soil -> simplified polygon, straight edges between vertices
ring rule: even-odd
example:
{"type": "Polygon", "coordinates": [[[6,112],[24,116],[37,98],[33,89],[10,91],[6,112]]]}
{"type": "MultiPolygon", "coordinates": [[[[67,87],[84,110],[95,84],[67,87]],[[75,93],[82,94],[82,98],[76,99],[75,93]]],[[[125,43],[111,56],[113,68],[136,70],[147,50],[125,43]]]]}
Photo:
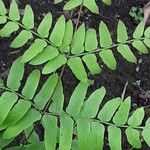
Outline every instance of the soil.
{"type": "MultiPolygon", "coordinates": [[[[94,76],[89,76],[90,80],[94,80],[94,84],[90,86],[88,92],[87,96],[91,94],[95,90],[101,87],[101,86],[105,86],[107,90],[107,94],[105,98],[104,103],[108,100],[121,95],[126,83],[129,82],[126,88],[125,97],[130,96],[132,97],[132,103],[133,109],[140,106],[150,106],[150,97],[143,98],[143,92],[147,92],[150,88],[150,54],[145,55],[141,55],[135,51],[136,56],[138,59],[138,64],[133,64],[129,63],[122,58],[118,53],[115,53],[116,59],[117,57],[118,66],[115,71],[111,71],[104,65],[102,73],[98,75],[94,76]]],[[[97,2],[100,9],[100,14],[98,15],[91,13],[84,8],[81,16],[80,23],[84,22],[87,27],[94,27],[97,31],[100,21],[103,20],[107,24],[111,32],[114,42],[115,42],[116,35],[117,23],[119,19],[123,21],[126,25],[130,38],[134,30],[137,25],[129,14],[129,12],[132,6],[137,7],[142,7],[150,0],[116,0],[109,6],[102,4],[100,0],[97,2]]],[[[67,19],[71,19],[76,23],[77,17],[78,7],[76,10],[69,12],[64,12],[63,7],[65,2],[55,5],[53,4],[52,0],[18,0],[19,8],[23,9],[26,4],[30,4],[33,9],[35,13],[35,18],[36,26],[40,22],[44,15],[50,11],[52,13],[54,22],[55,22],[60,15],[64,14],[67,19]]],[[[9,45],[13,38],[4,38],[0,40],[0,77],[7,78],[8,72],[11,66],[13,61],[19,56],[23,54],[25,47],[18,50],[10,49],[9,45]]],[[[64,86],[65,102],[67,106],[71,94],[78,83],[77,79],[74,76],[68,67],[66,67],[63,75],[62,80],[64,86]]],[[[131,147],[125,142],[123,146],[125,150],[129,149],[131,147]]],[[[31,70],[31,66],[27,66],[27,70],[26,74],[29,74],[31,70]]],[[[5,0],[5,3],[9,8],[10,0],[5,0]]],[[[143,150],[148,150],[149,148],[143,147],[143,150]]],[[[57,71],[59,72],[62,70],[60,69],[57,71]]]]}

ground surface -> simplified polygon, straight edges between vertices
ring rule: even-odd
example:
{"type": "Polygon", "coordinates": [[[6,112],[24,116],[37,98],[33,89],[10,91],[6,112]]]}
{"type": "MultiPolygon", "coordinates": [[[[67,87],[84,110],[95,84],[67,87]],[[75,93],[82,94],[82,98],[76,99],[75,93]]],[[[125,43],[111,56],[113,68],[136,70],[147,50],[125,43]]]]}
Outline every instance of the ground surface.
{"type": "MultiPolygon", "coordinates": [[[[125,96],[126,97],[130,95],[132,98],[132,103],[134,107],[141,106],[146,106],[150,104],[150,99],[145,100],[141,95],[142,88],[146,93],[150,88],[150,54],[146,55],[141,55],[136,52],[135,53],[140,63],[134,65],[127,62],[121,57],[117,54],[115,54],[117,57],[118,66],[116,71],[111,71],[104,66],[102,73],[98,75],[89,77],[94,80],[94,84],[89,88],[88,95],[95,90],[101,86],[105,86],[107,90],[107,95],[105,99],[107,100],[122,94],[124,87],[128,80],[129,83],[126,89],[125,96]],[[135,85],[138,81],[139,86],[135,85]]],[[[143,7],[148,0],[115,0],[111,6],[106,6],[98,2],[100,9],[100,14],[96,15],[89,12],[84,9],[80,19],[80,23],[85,22],[87,27],[92,27],[98,29],[99,22],[102,20],[107,24],[111,32],[112,36],[115,40],[116,32],[116,28],[118,20],[120,19],[126,24],[128,31],[130,37],[137,24],[133,20],[129,14],[129,10],[130,10],[132,6],[143,7]]],[[[61,14],[65,15],[67,19],[73,19],[74,22],[76,22],[78,9],[70,13],[63,11],[63,3],[57,5],[53,5],[52,0],[18,0],[19,4],[19,8],[24,8],[26,4],[30,4],[35,12],[36,23],[38,24],[43,17],[43,15],[50,11],[53,15],[55,21],[61,14]]],[[[9,69],[13,61],[24,52],[24,48],[22,48],[17,51],[10,49],[8,45],[12,39],[0,39],[0,77],[6,78],[8,74],[9,69]]],[[[76,86],[78,82],[69,69],[66,67],[63,77],[64,92],[66,97],[66,105],[68,102],[68,100],[72,92],[76,86]]],[[[26,74],[31,71],[31,67],[27,66],[27,70],[26,74]]],[[[128,149],[128,146],[125,142],[124,149],[128,149]]],[[[9,5],[9,0],[5,0],[5,4],[9,5]]],[[[148,149],[144,148],[146,150],[148,149]]]]}

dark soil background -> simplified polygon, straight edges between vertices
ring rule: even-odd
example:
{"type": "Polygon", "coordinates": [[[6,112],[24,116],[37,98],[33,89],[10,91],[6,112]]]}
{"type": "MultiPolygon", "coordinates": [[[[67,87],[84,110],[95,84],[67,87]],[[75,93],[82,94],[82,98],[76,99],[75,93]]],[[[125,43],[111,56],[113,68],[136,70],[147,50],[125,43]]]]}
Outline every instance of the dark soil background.
{"type": "MultiPolygon", "coordinates": [[[[125,97],[130,95],[132,98],[133,109],[140,106],[144,106],[148,107],[150,104],[150,93],[147,97],[147,95],[150,89],[150,54],[145,55],[141,55],[132,49],[136,55],[138,59],[138,64],[133,64],[129,63],[122,58],[118,53],[114,53],[117,59],[118,65],[117,70],[111,72],[105,65],[101,74],[94,76],[89,76],[90,79],[94,80],[94,84],[90,86],[88,93],[89,96],[93,91],[102,86],[105,86],[107,90],[107,94],[104,103],[108,100],[121,95],[125,86],[126,82],[128,82],[127,89],[126,87],[125,97]]],[[[115,43],[117,24],[119,19],[123,21],[126,24],[129,35],[130,38],[134,30],[137,25],[129,14],[129,12],[132,6],[137,7],[142,7],[150,0],[116,0],[109,6],[105,5],[98,1],[97,3],[100,8],[100,14],[96,15],[84,8],[80,20],[80,25],[83,21],[86,25],[86,27],[92,27],[98,30],[99,22],[102,20],[107,24],[111,32],[114,41],[115,43]]],[[[78,12],[78,8],[73,11],[63,11],[63,8],[65,1],[59,4],[55,5],[53,4],[52,0],[18,0],[19,8],[24,9],[26,4],[30,4],[33,9],[35,14],[36,28],[43,17],[46,13],[51,12],[53,16],[54,23],[61,14],[64,14],[67,19],[72,19],[76,24],[78,12]]],[[[0,39],[0,77],[7,78],[8,73],[13,61],[19,56],[23,54],[25,47],[17,50],[11,49],[9,47],[10,42],[12,41],[13,37],[7,38],[0,39]]],[[[67,105],[71,94],[78,83],[77,79],[74,76],[68,67],[66,67],[62,79],[64,87],[65,101],[67,105]]],[[[27,65],[26,75],[30,73],[32,67],[27,65]]],[[[9,9],[10,0],[5,0],[5,2],[9,9]]],[[[125,141],[124,146],[125,150],[129,149],[128,145],[125,141]]],[[[143,150],[148,150],[149,148],[144,147],[143,150]]],[[[62,70],[60,69],[57,71],[59,72],[62,70]]]]}

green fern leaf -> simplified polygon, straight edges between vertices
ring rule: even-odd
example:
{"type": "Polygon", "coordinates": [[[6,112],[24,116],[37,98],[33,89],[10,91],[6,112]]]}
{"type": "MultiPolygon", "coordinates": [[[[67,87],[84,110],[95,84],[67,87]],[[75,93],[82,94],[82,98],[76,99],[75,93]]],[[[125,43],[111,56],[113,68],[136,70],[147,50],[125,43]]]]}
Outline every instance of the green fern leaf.
{"type": "Polygon", "coordinates": [[[41,52],[43,51],[43,50],[47,45],[47,43],[42,39],[36,39],[32,45],[27,49],[23,55],[22,60],[23,63],[29,62],[31,60],[41,52]]]}
{"type": "Polygon", "coordinates": [[[5,139],[9,139],[14,137],[21,133],[23,130],[31,126],[34,122],[38,121],[41,117],[41,114],[34,109],[30,109],[21,120],[19,120],[16,124],[9,127],[4,131],[3,138],[5,139]]]}
{"type": "Polygon", "coordinates": [[[144,39],[144,41],[143,41],[145,45],[149,48],[150,48],[150,39],[146,39],[148,38],[144,39]]]}
{"type": "Polygon", "coordinates": [[[22,21],[23,25],[28,28],[31,29],[35,28],[34,27],[34,14],[32,9],[30,5],[26,5],[23,18],[22,21]]]}
{"type": "Polygon", "coordinates": [[[128,127],[125,131],[127,138],[128,142],[135,148],[141,148],[141,143],[139,131],[135,129],[129,127],[129,129],[128,127]]]}
{"type": "Polygon", "coordinates": [[[33,58],[30,62],[31,65],[39,65],[44,63],[56,57],[56,55],[57,57],[59,53],[57,49],[58,48],[56,48],[52,46],[46,46],[48,47],[44,48],[42,52],[38,54],[35,58],[33,58]]]}
{"type": "Polygon", "coordinates": [[[22,80],[24,73],[24,65],[25,64],[21,63],[21,58],[19,58],[14,61],[9,73],[7,80],[7,86],[15,91],[17,91],[19,89],[20,85],[20,81],[22,80]]]}
{"type": "Polygon", "coordinates": [[[79,149],[82,150],[90,150],[90,144],[89,140],[90,142],[89,136],[90,138],[90,122],[86,119],[80,119],[78,120],[77,121],[77,127],[78,137],[78,141],[79,149]]]}
{"type": "Polygon", "coordinates": [[[0,98],[0,125],[2,125],[2,124],[6,118],[9,113],[9,112],[15,103],[17,101],[18,97],[16,94],[8,92],[4,92],[0,98]]]}
{"type": "Polygon", "coordinates": [[[97,35],[96,34],[96,30],[94,29],[89,29],[86,31],[85,44],[85,50],[87,51],[91,51],[95,50],[98,46],[97,35]]]}
{"type": "Polygon", "coordinates": [[[116,111],[121,103],[121,99],[119,98],[115,98],[111,100],[106,103],[100,111],[98,115],[98,118],[103,121],[108,121],[106,122],[110,121],[116,111]]]}
{"type": "Polygon", "coordinates": [[[10,8],[9,17],[10,19],[18,21],[19,19],[20,21],[20,16],[18,6],[16,2],[16,0],[12,0],[11,5],[10,3],[10,8]]]}
{"type": "Polygon", "coordinates": [[[125,24],[120,20],[119,19],[117,30],[117,42],[124,43],[128,40],[128,36],[125,24]]]}
{"type": "Polygon", "coordinates": [[[4,129],[15,124],[24,116],[31,106],[31,105],[30,103],[25,101],[26,100],[19,100],[17,104],[12,108],[7,117],[1,126],[0,125],[0,130],[4,129]]]}
{"type": "Polygon", "coordinates": [[[40,108],[38,109],[43,109],[47,102],[50,100],[54,90],[57,84],[58,80],[58,76],[59,75],[55,74],[51,76],[50,76],[44,84],[41,89],[39,93],[35,96],[34,100],[35,104],[40,108]]]}
{"type": "Polygon", "coordinates": [[[80,57],[76,57],[74,58],[70,58],[68,61],[68,65],[74,74],[77,78],[78,79],[81,81],[86,83],[87,81],[87,74],[84,67],[80,57]],[[78,69],[76,68],[78,65],[78,69]]]}
{"type": "Polygon", "coordinates": [[[64,96],[62,83],[60,79],[57,80],[59,80],[56,88],[54,93],[52,97],[52,102],[49,108],[49,111],[55,113],[59,113],[60,115],[63,110],[64,100],[64,96]]]}
{"type": "Polygon", "coordinates": [[[32,99],[33,98],[38,86],[40,78],[40,71],[39,70],[36,70],[32,71],[32,72],[28,77],[24,87],[22,91],[22,94],[29,99],[32,99]]]}
{"type": "Polygon", "coordinates": [[[83,46],[85,38],[85,26],[83,23],[74,34],[72,45],[71,53],[74,54],[79,54],[83,52],[84,50],[84,46],[83,46]]]}
{"type": "Polygon", "coordinates": [[[101,47],[109,48],[112,44],[112,40],[110,34],[110,33],[106,25],[102,20],[99,26],[99,31],[100,39],[100,43],[101,47]]]}
{"type": "Polygon", "coordinates": [[[133,34],[133,36],[135,39],[139,39],[143,36],[144,30],[144,22],[142,21],[136,28],[133,34]]]}
{"type": "Polygon", "coordinates": [[[72,95],[71,96],[69,103],[66,109],[66,111],[69,115],[73,116],[77,116],[79,113],[85,97],[87,91],[88,85],[86,83],[80,82],[76,88],[75,89],[72,95]]]}
{"type": "Polygon", "coordinates": [[[0,0],[0,9],[1,7],[0,11],[0,15],[5,15],[7,12],[6,8],[2,0],[0,0]]]}
{"type": "Polygon", "coordinates": [[[115,70],[117,66],[117,63],[115,58],[111,50],[107,49],[109,50],[104,50],[100,51],[100,53],[99,54],[103,61],[107,66],[109,68],[112,70],[115,70]]]}
{"type": "Polygon", "coordinates": [[[3,24],[7,22],[7,18],[4,16],[0,16],[0,24],[3,24]]]}
{"type": "Polygon", "coordinates": [[[12,42],[10,46],[10,47],[15,48],[19,48],[25,45],[28,41],[29,40],[33,38],[33,36],[31,32],[26,30],[22,30],[16,38],[15,36],[15,38],[12,42]]]}
{"type": "Polygon", "coordinates": [[[148,27],[145,31],[144,33],[145,37],[150,38],[150,27],[148,27]]]}
{"type": "Polygon", "coordinates": [[[142,132],[142,135],[145,141],[148,145],[150,148],[150,138],[149,134],[150,132],[150,128],[149,127],[145,127],[142,132]]]}
{"type": "Polygon", "coordinates": [[[108,5],[111,5],[112,1],[111,3],[111,0],[102,0],[103,2],[104,3],[108,5]]]}
{"type": "Polygon", "coordinates": [[[3,37],[9,37],[11,34],[19,29],[19,26],[14,22],[9,21],[0,31],[0,36],[3,37]]]}
{"type": "Polygon", "coordinates": [[[73,32],[73,24],[71,20],[70,20],[66,23],[66,27],[64,36],[62,44],[60,47],[61,51],[64,52],[68,52],[69,50],[69,48],[67,48],[71,43],[72,42],[73,32]]]}
{"type": "Polygon", "coordinates": [[[72,139],[73,129],[73,120],[71,119],[72,118],[66,115],[65,115],[61,117],[60,120],[60,138],[59,145],[59,149],[64,150],[70,150],[71,148],[72,139]]]}
{"type": "Polygon", "coordinates": [[[54,150],[56,149],[56,145],[57,139],[56,140],[57,134],[57,118],[53,116],[48,115],[44,115],[43,119],[43,123],[44,129],[45,130],[44,133],[44,139],[45,149],[47,150],[52,149],[50,150],[54,150]]]}
{"type": "Polygon", "coordinates": [[[148,52],[149,52],[147,48],[142,41],[138,40],[137,40],[132,43],[132,44],[134,48],[135,48],[140,52],[144,54],[148,54],[148,52]]]}
{"type": "Polygon", "coordinates": [[[144,109],[142,108],[137,108],[139,109],[135,110],[131,117],[129,118],[128,123],[131,127],[136,127],[140,125],[141,125],[142,122],[144,118],[145,112],[144,114],[144,109]]]}
{"type": "Polygon", "coordinates": [[[99,74],[101,71],[101,69],[98,63],[97,64],[97,59],[95,55],[93,54],[88,54],[84,56],[82,57],[84,58],[82,58],[89,70],[92,75],[99,74]]]}
{"type": "Polygon", "coordinates": [[[91,12],[98,14],[99,14],[99,9],[95,1],[96,0],[83,0],[83,5],[88,8],[91,12]]]}
{"type": "Polygon", "coordinates": [[[82,115],[85,117],[90,118],[94,118],[96,115],[99,109],[99,107],[106,93],[106,89],[104,87],[100,87],[102,88],[96,90],[96,91],[92,93],[90,97],[88,99],[82,112],[82,115]]]}
{"type": "Polygon", "coordinates": [[[49,31],[51,27],[52,21],[52,17],[51,13],[47,13],[49,14],[46,14],[44,18],[40,24],[37,30],[38,34],[43,37],[48,37],[49,35],[49,31]]]}
{"type": "Polygon", "coordinates": [[[82,0],[71,0],[65,4],[64,9],[65,10],[70,10],[82,4],[82,0]]]}
{"type": "Polygon", "coordinates": [[[117,48],[118,52],[128,61],[132,63],[137,63],[137,60],[135,56],[128,45],[122,44],[123,45],[119,45],[117,48]]]}
{"type": "Polygon", "coordinates": [[[101,124],[96,122],[92,122],[91,124],[90,139],[90,147],[94,150],[103,150],[104,143],[104,139],[105,127],[101,124]]]}
{"type": "Polygon", "coordinates": [[[67,63],[67,59],[64,55],[60,54],[58,56],[50,60],[44,67],[42,71],[42,74],[49,74],[55,71],[62,66],[67,63]]]}
{"type": "Polygon", "coordinates": [[[57,21],[50,36],[50,38],[49,38],[53,45],[54,43],[54,46],[61,46],[62,45],[63,37],[64,39],[65,30],[65,26],[66,22],[65,21],[65,17],[62,15],[57,21]]]}
{"type": "Polygon", "coordinates": [[[120,104],[119,110],[118,110],[113,118],[113,122],[118,125],[124,125],[126,122],[128,118],[131,105],[131,98],[129,97],[127,97],[121,105],[120,104]]]}
{"type": "Polygon", "coordinates": [[[121,137],[121,130],[117,127],[112,125],[108,127],[108,137],[109,145],[111,150],[122,150],[121,137]]]}

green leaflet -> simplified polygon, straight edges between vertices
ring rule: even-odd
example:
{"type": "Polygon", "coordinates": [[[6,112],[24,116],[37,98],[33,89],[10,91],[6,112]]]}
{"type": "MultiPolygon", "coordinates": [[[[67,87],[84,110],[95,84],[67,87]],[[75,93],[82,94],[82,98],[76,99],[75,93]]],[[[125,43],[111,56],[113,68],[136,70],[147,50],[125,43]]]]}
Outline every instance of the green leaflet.
{"type": "Polygon", "coordinates": [[[98,118],[103,121],[107,121],[106,122],[110,121],[116,111],[121,103],[121,99],[119,98],[115,98],[111,100],[106,103],[100,111],[98,115],[98,118]]]}
{"type": "Polygon", "coordinates": [[[50,60],[44,67],[42,71],[42,74],[49,74],[55,71],[59,68],[65,64],[66,64],[67,60],[67,59],[64,55],[60,54],[58,56],[50,60]]]}
{"type": "Polygon", "coordinates": [[[145,37],[150,38],[150,27],[149,27],[145,30],[144,35],[145,37]]]}
{"type": "Polygon", "coordinates": [[[28,41],[29,40],[33,38],[33,36],[31,32],[26,30],[22,30],[19,34],[19,35],[15,37],[15,38],[12,42],[10,46],[10,47],[15,48],[19,48],[25,45],[28,41]]]}
{"type": "Polygon", "coordinates": [[[25,129],[31,126],[34,122],[38,121],[41,117],[41,114],[34,109],[30,109],[25,115],[22,119],[21,119],[14,125],[9,127],[4,131],[3,138],[5,139],[9,139],[18,135],[19,134],[25,129]]]}
{"type": "Polygon", "coordinates": [[[20,86],[20,81],[22,80],[24,73],[24,65],[25,64],[21,63],[21,58],[19,58],[14,61],[9,73],[7,80],[7,85],[9,88],[15,90],[13,91],[18,91],[18,90],[20,86]]]}
{"type": "Polygon", "coordinates": [[[150,128],[150,118],[148,118],[145,124],[146,127],[150,128]]]}
{"type": "Polygon", "coordinates": [[[57,4],[63,1],[64,0],[54,0],[54,3],[57,4]]]}
{"type": "Polygon", "coordinates": [[[145,127],[142,132],[142,135],[145,141],[148,145],[150,148],[150,138],[149,134],[150,132],[150,128],[149,127],[145,127]]]}
{"type": "MultiPolygon", "coordinates": [[[[22,150],[45,150],[44,143],[42,142],[37,142],[39,143],[27,144],[29,145],[25,146],[26,148],[22,150]]],[[[14,149],[13,148],[13,150],[14,150],[14,149]]]]}
{"type": "Polygon", "coordinates": [[[65,26],[66,22],[65,21],[65,17],[62,15],[57,21],[53,29],[49,39],[50,39],[50,40],[54,46],[61,46],[64,36],[65,32],[65,26]]]}
{"type": "Polygon", "coordinates": [[[111,0],[102,0],[103,2],[104,3],[108,5],[111,5],[112,1],[111,3],[111,0]]]}
{"type": "Polygon", "coordinates": [[[96,3],[95,0],[83,0],[83,5],[87,7],[90,11],[94,13],[99,14],[99,8],[96,3]]]}
{"type": "Polygon", "coordinates": [[[94,150],[103,150],[104,141],[104,137],[105,127],[101,124],[97,122],[92,122],[91,124],[90,139],[90,147],[94,150]]]}
{"type": "Polygon", "coordinates": [[[111,69],[111,70],[115,70],[117,66],[116,60],[111,50],[109,49],[107,50],[103,50],[99,52],[99,54],[105,65],[106,63],[107,67],[111,69]]]}
{"type": "Polygon", "coordinates": [[[118,110],[113,118],[113,122],[118,125],[124,125],[126,122],[128,118],[131,105],[131,99],[132,98],[128,97],[124,100],[124,103],[123,101],[119,108],[119,110],[118,110]]]}
{"type": "Polygon", "coordinates": [[[7,19],[5,16],[0,16],[0,24],[2,24],[6,23],[7,19]]]}
{"type": "Polygon", "coordinates": [[[122,150],[122,149],[121,145],[122,147],[121,140],[121,130],[117,127],[112,125],[108,127],[108,137],[109,145],[111,149],[112,150],[122,150]]]}
{"type": "Polygon", "coordinates": [[[22,60],[23,63],[25,63],[31,60],[35,57],[41,52],[42,52],[45,47],[47,46],[47,43],[42,39],[36,39],[32,45],[27,49],[23,55],[22,60]]]}
{"type": "Polygon", "coordinates": [[[86,32],[85,43],[85,50],[87,51],[91,51],[95,50],[98,46],[97,35],[96,34],[96,30],[91,28],[92,29],[88,29],[86,32]]]}
{"type": "Polygon", "coordinates": [[[15,103],[17,101],[18,97],[16,94],[8,92],[5,92],[1,95],[0,100],[0,125],[3,123],[9,113],[9,112],[15,103]]]}
{"type": "Polygon", "coordinates": [[[146,38],[147,39],[143,39],[145,40],[143,41],[145,45],[149,48],[150,48],[150,39],[146,38]]]}
{"type": "Polygon", "coordinates": [[[22,94],[29,99],[32,99],[33,98],[38,86],[40,78],[40,71],[39,70],[36,70],[32,71],[32,72],[28,77],[24,87],[22,91],[22,94]]]}
{"type": "Polygon", "coordinates": [[[127,137],[128,142],[135,148],[141,148],[141,143],[139,131],[135,129],[129,127],[129,129],[128,127],[125,131],[125,133],[127,137]]]}
{"type": "Polygon", "coordinates": [[[29,139],[28,140],[28,142],[31,143],[38,143],[39,142],[39,138],[36,132],[35,133],[34,125],[35,124],[32,125],[26,129],[24,130],[26,138],[27,138],[29,139]],[[29,136],[30,132],[31,133],[32,131],[32,133],[29,138],[27,137],[29,136]]]}
{"type": "Polygon", "coordinates": [[[96,115],[99,109],[99,107],[106,93],[106,89],[104,87],[100,87],[102,88],[96,90],[96,91],[92,93],[88,99],[82,112],[82,115],[85,117],[90,118],[94,118],[96,115]]]}
{"type": "Polygon", "coordinates": [[[81,25],[80,26],[74,34],[72,45],[71,53],[74,54],[79,54],[83,52],[84,50],[84,46],[83,46],[85,38],[85,25],[83,24],[81,25]]]}
{"type": "Polygon", "coordinates": [[[148,52],[149,52],[147,48],[142,41],[138,40],[137,40],[132,43],[133,47],[134,47],[140,52],[144,54],[148,54],[148,52]]]}
{"type": "Polygon", "coordinates": [[[90,122],[86,119],[80,119],[78,120],[77,121],[77,125],[78,139],[79,150],[90,150],[90,141],[89,143],[90,139],[89,140],[90,132],[90,122]]]}
{"type": "Polygon", "coordinates": [[[47,13],[49,14],[46,14],[44,18],[40,24],[37,30],[38,34],[43,37],[48,37],[49,35],[49,31],[51,27],[52,21],[52,17],[51,13],[47,13]]]}
{"type": "Polygon", "coordinates": [[[35,104],[40,108],[38,109],[43,109],[46,103],[50,100],[51,100],[51,97],[56,86],[58,81],[58,74],[53,74],[55,75],[50,76],[44,84],[41,89],[39,93],[35,96],[34,100],[35,104]]]}
{"type": "Polygon", "coordinates": [[[69,52],[67,51],[70,50],[65,48],[67,47],[71,44],[73,35],[73,24],[71,20],[69,20],[66,24],[65,32],[62,44],[60,47],[61,51],[64,52],[69,52]]]}
{"type": "Polygon", "coordinates": [[[0,15],[5,15],[7,12],[6,8],[2,0],[0,0],[0,9],[1,7],[0,11],[0,15]]]}
{"type": "Polygon", "coordinates": [[[68,65],[76,77],[81,81],[86,83],[88,79],[87,78],[87,74],[84,67],[80,57],[76,57],[74,58],[70,58],[68,61],[68,65]],[[78,70],[77,68],[78,65],[78,70]]]}
{"type": "Polygon", "coordinates": [[[45,114],[43,118],[43,121],[44,131],[45,129],[44,134],[44,139],[45,149],[48,150],[54,150],[56,149],[56,145],[57,139],[56,140],[57,134],[57,118],[54,116],[46,115],[45,114]]]}
{"type": "Polygon", "coordinates": [[[52,46],[49,46],[49,45],[45,48],[44,48],[42,52],[38,54],[35,58],[33,58],[30,62],[31,65],[39,65],[44,63],[56,57],[56,55],[57,57],[59,53],[57,49],[58,48],[56,48],[52,46]]]}
{"type": "Polygon", "coordinates": [[[83,0],[71,0],[65,4],[64,9],[65,10],[70,10],[80,5],[81,5],[82,1],[83,0]]]}
{"type": "Polygon", "coordinates": [[[16,20],[16,21],[20,20],[20,16],[18,6],[16,2],[16,0],[12,0],[11,4],[10,5],[9,18],[12,20],[16,20]]]}
{"type": "Polygon", "coordinates": [[[88,54],[84,56],[82,57],[84,58],[82,58],[89,70],[92,75],[99,74],[101,71],[101,69],[98,63],[97,64],[97,59],[95,55],[93,54],[88,54]]]}
{"type": "Polygon", "coordinates": [[[128,61],[132,63],[137,63],[137,60],[135,56],[128,45],[122,44],[124,45],[119,45],[117,48],[118,52],[128,61]]]}
{"type": "Polygon", "coordinates": [[[3,123],[0,127],[0,131],[2,129],[4,129],[8,127],[13,125],[23,117],[31,106],[32,105],[28,102],[24,100],[19,100],[17,104],[12,108],[7,117],[3,123]]]}
{"type": "Polygon", "coordinates": [[[112,41],[110,33],[106,25],[102,20],[99,26],[99,31],[100,39],[100,43],[101,47],[109,48],[112,44],[112,41]]]}
{"type": "Polygon", "coordinates": [[[11,34],[19,29],[19,26],[15,23],[10,21],[8,22],[7,23],[0,31],[0,36],[3,37],[9,37],[11,34]]]}
{"type": "Polygon", "coordinates": [[[119,19],[117,30],[117,42],[124,43],[128,40],[128,36],[125,24],[120,20],[119,19]]]}
{"type": "Polygon", "coordinates": [[[49,111],[55,113],[60,113],[60,115],[63,110],[64,100],[63,87],[62,83],[60,79],[57,80],[59,80],[56,88],[54,93],[52,97],[52,102],[49,108],[49,111]]]}
{"type": "Polygon", "coordinates": [[[81,81],[75,89],[72,95],[71,96],[69,103],[66,109],[66,111],[69,115],[73,116],[77,116],[79,113],[82,105],[85,98],[86,92],[87,92],[88,84],[82,82],[81,81]]]}
{"type": "Polygon", "coordinates": [[[22,21],[23,25],[28,28],[31,29],[35,28],[34,27],[34,14],[32,9],[30,5],[26,5],[23,18],[22,21]]]}
{"type": "Polygon", "coordinates": [[[62,150],[70,150],[71,148],[72,139],[73,133],[73,120],[67,115],[65,115],[61,117],[60,120],[60,134],[59,149],[62,150]]]}
{"type": "Polygon", "coordinates": [[[3,81],[0,77],[0,88],[4,85],[3,81]]]}
{"type": "Polygon", "coordinates": [[[141,38],[143,36],[144,30],[144,22],[142,21],[136,28],[133,34],[133,37],[137,39],[141,38]]]}
{"type": "Polygon", "coordinates": [[[136,127],[140,125],[141,125],[142,122],[144,118],[145,113],[144,112],[144,108],[143,107],[141,108],[136,109],[129,119],[128,122],[128,124],[132,127],[136,127]]]}

